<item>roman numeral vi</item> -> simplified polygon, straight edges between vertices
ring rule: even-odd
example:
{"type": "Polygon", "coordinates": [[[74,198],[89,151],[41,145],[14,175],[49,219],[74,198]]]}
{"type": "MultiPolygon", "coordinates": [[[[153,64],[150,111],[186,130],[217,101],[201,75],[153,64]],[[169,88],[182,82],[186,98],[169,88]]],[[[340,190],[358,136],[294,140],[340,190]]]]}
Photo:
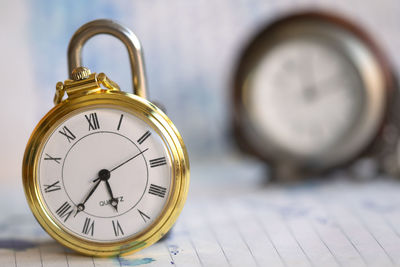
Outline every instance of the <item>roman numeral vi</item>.
{"type": "Polygon", "coordinates": [[[82,230],[82,234],[83,233],[87,235],[90,233],[91,236],[93,236],[94,230],[94,219],[92,222],[91,219],[87,217],[85,220],[84,225],[82,230]]]}

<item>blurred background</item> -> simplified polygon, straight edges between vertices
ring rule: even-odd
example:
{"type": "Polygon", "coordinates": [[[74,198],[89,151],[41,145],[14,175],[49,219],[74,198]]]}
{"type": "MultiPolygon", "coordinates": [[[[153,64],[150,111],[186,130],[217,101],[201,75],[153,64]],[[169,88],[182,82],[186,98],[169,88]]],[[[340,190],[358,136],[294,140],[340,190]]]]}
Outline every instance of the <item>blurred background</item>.
{"type": "MultiPolygon", "coordinates": [[[[211,162],[215,159],[240,157],[232,133],[232,110],[231,99],[234,74],[239,57],[251,38],[271,21],[295,11],[308,10],[320,10],[343,16],[366,30],[388,57],[395,74],[399,73],[400,63],[400,38],[398,33],[400,22],[400,3],[394,0],[372,1],[367,2],[359,0],[345,1],[306,0],[280,1],[182,1],[47,1],[0,1],[0,27],[2,34],[0,46],[0,74],[3,91],[3,100],[0,106],[0,120],[2,132],[0,160],[2,172],[1,180],[21,188],[21,162],[26,143],[34,127],[40,119],[53,105],[52,101],[56,82],[68,78],[66,52],[70,37],[83,24],[93,19],[104,18],[114,19],[133,30],[142,42],[151,100],[158,101],[166,107],[167,113],[182,134],[188,149],[193,169],[202,162],[211,162]]],[[[108,36],[98,36],[89,41],[83,51],[83,62],[95,72],[105,72],[126,91],[131,91],[129,62],[126,50],[119,41],[108,36]]]]}
{"type": "MultiPolygon", "coordinates": [[[[154,262],[152,266],[283,266],[400,266],[400,184],[395,179],[369,179],[367,183],[354,182],[346,169],[359,170],[363,178],[375,178],[383,173],[400,177],[399,128],[400,123],[397,78],[400,74],[400,1],[329,0],[206,0],[68,1],[32,0],[10,1],[0,0],[0,76],[3,93],[0,108],[0,165],[1,171],[0,266],[88,266],[88,261],[95,266],[127,266],[121,259],[97,259],[80,257],[55,244],[35,221],[23,196],[21,173],[23,153],[29,137],[39,120],[52,108],[56,82],[67,79],[67,47],[72,34],[84,23],[101,18],[113,19],[132,30],[142,42],[150,100],[160,102],[183,137],[189,153],[191,168],[191,186],[188,201],[170,237],[131,257],[133,266],[154,262]],[[304,23],[292,21],[283,28],[271,28],[271,23],[296,13],[310,11],[336,17],[328,23],[323,19],[304,23]],[[266,168],[274,171],[269,173],[285,180],[313,177],[326,178],[324,171],[334,170],[339,179],[309,181],[292,185],[271,183],[264,187],[266,168]],[[353,29],[348,22],[367,35],[353,29]],[[371,51],[370,41],[376,44],[371,51]]],[[[125,91],[132,91],[128,53],[120,41],[109,36],[95,36],[83,48],[83,63],[94,72],[104,72],[125,91]]]]}

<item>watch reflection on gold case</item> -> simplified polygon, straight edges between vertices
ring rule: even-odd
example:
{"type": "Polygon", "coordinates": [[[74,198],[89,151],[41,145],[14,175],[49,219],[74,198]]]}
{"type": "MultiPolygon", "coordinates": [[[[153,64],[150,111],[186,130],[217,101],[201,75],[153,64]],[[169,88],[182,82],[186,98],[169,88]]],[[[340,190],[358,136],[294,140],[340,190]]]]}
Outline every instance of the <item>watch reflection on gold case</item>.
{"type": "Polygon", "coordinates": [[[96,20],[83,25],[72,37],[68,51],[70,79],[56,84],[55,105],[42,119],[33,131],[26,148],[23,163],[23,183],[29,205],[34,215],[45,231],[60,243],[83,254],[98,256],[108,256],[132,253],[152,244],[165,235],[173,225],[182,209],[187,195],[189,183],[189,161],[185,146],[179,133],[168,117],[156,106],[146,99],[146,86],[143,60],[139,41],[130,30],[112,21],[106,20],[96,20]],[[80,55],[82,47],[86,41],[96,34],[110,34],[124,42],[129,52],[134,90],[134,94],[121,91],[118,85],[107,77],[104,73],[91,73],[88,68],[82,67],[80,55]]]}

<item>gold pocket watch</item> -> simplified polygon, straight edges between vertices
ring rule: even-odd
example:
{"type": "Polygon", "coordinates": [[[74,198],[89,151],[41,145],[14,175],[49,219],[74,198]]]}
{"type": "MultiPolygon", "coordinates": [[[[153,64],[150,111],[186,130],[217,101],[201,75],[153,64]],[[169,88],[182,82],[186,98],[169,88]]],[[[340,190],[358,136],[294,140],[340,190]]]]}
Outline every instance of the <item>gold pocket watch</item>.
{"type": "Polygon", "coordinates": [[[255,155],[269,164],[274,178],[281,180],[293,180],[320,173],[353,162],[381,140],[381,134],[389,123],[389,112],[393,107],[393,101],[396,96],[391,68],[383,54],[364,32],[346,20],[331,14],[318,12],[303,12],[280,18],[263,29],[248,45],[241,56],[235,76],[233,100],[234,106],[234,125],[235,135],[241,147],[255,155]]]}
{"type": "Polygon", "coordinates": [[[96,20],[83,25],[74,35],[70,42],[68,52],[70,79],[56,84],[55,107],[48,112],[35,128],[26,147],[23,163],[23,182],[26,195],[30,208],[40,224],[52,237],[65,246],[84,254],[98,256],[108,256],[132,253],[153,244],[167,233],[174,223],[183,207],[187,195],[189,183],[189,160],[182,138],[168,117],[158,108],[146,99],[146,83],[140,42],[130,30],[112,21],[106,20],[96,20]],[[87,40],[96,34],[109,34],[121,40],[126,46],[129,52],[134,90],[134,94],[124,92],[103,73],[90,73],[89,69],[82,67],[80,55],[82,47],[87,40]],[[66,92],[67,98],[62,100],[66,92]]]}

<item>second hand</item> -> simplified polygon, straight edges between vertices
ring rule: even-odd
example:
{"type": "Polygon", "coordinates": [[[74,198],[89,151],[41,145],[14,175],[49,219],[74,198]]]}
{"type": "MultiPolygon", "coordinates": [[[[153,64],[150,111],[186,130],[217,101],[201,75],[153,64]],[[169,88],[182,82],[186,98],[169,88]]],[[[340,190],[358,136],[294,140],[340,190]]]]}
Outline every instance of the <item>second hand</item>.
{"type": "MultiPolygon", "coordinates": [[[[142,154],[148,150],[148,148],[145,149],[139,153],[135,155],[127,160],[118,165],[109,171],[110,173],[115,170],[132,160],[142,154]]],[[[100,178],[99,177],[94,180],[93,181],[93,182],[97,182],[100,178]]]]}

